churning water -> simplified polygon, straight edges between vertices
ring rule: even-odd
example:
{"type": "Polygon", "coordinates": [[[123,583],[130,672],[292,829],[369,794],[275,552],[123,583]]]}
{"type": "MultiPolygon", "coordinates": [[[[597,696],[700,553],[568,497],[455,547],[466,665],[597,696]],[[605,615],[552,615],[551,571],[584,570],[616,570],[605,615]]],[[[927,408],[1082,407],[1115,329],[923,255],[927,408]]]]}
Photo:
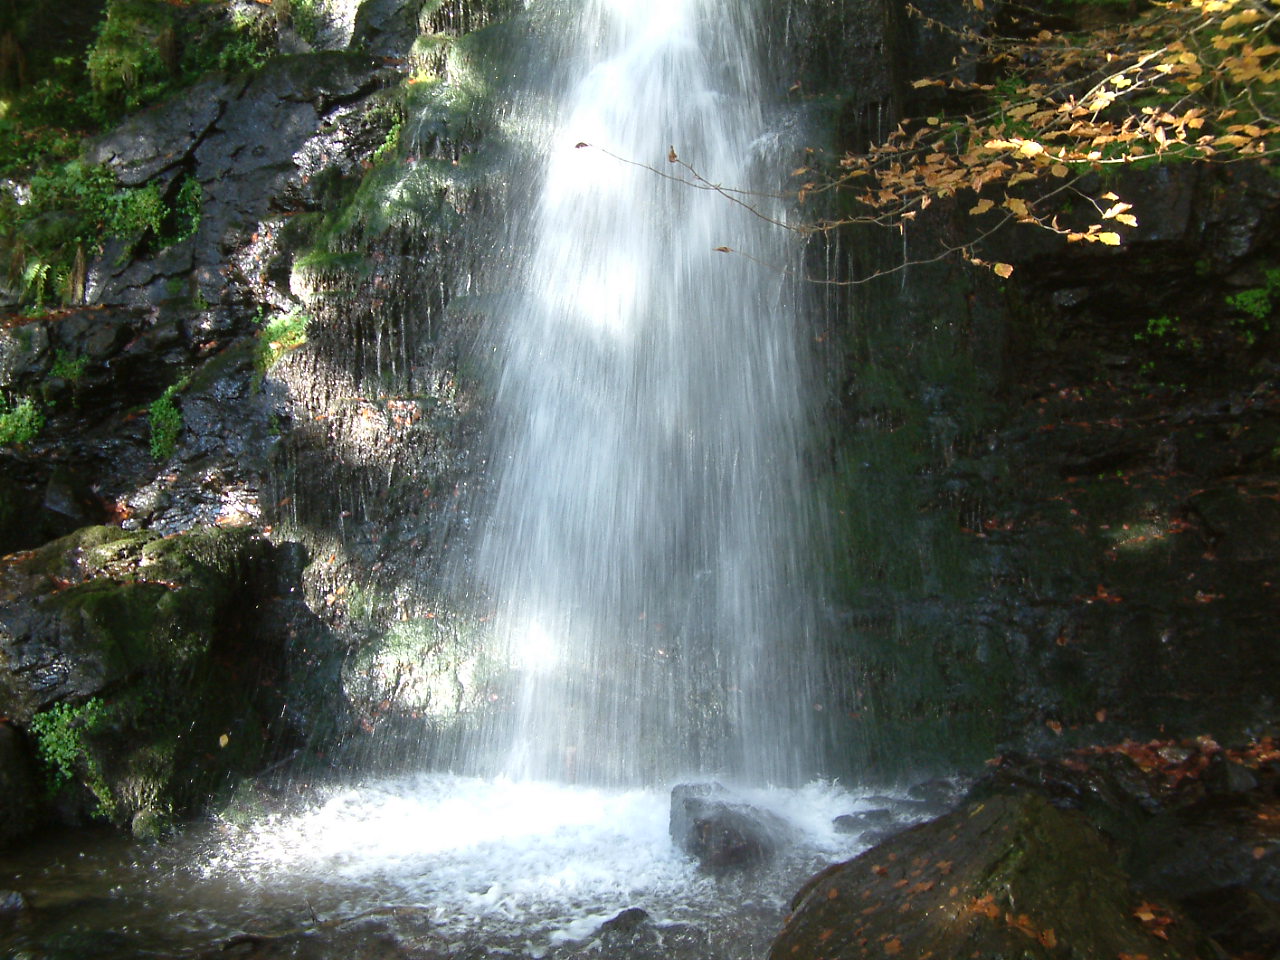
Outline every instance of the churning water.
{"type": "Polygon", "coordinates": [[[357,956],[571,958],[590,947],[602,922],[629,908],[642,908],[657,925],[687,924],[707,939],[693,956],[743,960],[762,956],[781,923],[788,898],[811,872],[860,848],[858,837],[833,831],[832,817],[881,803],[861,799],[831,785],[816,783],[798,789],[744,790],[742,798],[783,818],[795,836],[792,848],[767,867],[716,879],[702,873],[673,847],[667,835],[668,797],[665,790],[586,787],[423,774],[319,789],[306,804],[237,825],[221,822],[193,827],[159,845],[137,845],[120,836],[87,843],[84,836],[0,858],[0,873],[36,903],[35,915],[13,919],[0,914],[0,956],[92,960],[242,955],[222,949],[237,936],[262,938],[264,956],[339,957],[357,956]],[[342,921],[372,913],[385,917],[400,953],[379,953],[367,930],[346,943],[336,939],[342,921]],[[315,935],[310,947],[294,953],[288,939],[273,948],[270,938],[298,931],[315,935]]]}
{"type": "Polygon", "coordinates": [[[784,164],[765,121],[752,24],[763,14],[741,0],[587,0],[548,6],[545,45],[557,67],[539,152],[512,177],[542,184],[528,203],[508,210],[516,267],[487,347],[495,357],[496,381],[490,460],[494,501],[473,563],[511,661],[521,676],[514,717],[486,732],[471,768],[513,776],[617,784],[652,783],[694,772],[725,772],[753,782],[798,782],[814,773],[809,606],[804,589],[805,484],[799,461],[806,417],[794,289],[779,273],[716,248],[739,245],[763,261],[782,266],[798,254],[786,231],[760,217],[786,217],[771,191],[784,164]],[[760,195],[715,191],[672,157],[685,161],[707,180],[760,195]]]}

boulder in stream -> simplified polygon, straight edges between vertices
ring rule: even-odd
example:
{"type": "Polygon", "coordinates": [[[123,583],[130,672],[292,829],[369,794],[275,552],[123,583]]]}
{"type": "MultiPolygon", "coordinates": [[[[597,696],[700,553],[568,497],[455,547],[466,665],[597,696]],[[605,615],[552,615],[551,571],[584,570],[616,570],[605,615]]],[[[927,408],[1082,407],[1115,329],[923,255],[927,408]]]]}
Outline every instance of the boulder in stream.
{"type": "Polygon", "coordinates": [[[775,815],[747,803],[717,783],[679,784],[672,791],[669,831],[673,840],[680,849],[696,858],[704,869],[716,873],[756,865],[770,860],[784,841],[789,831],[786,823],[775,815]]]}

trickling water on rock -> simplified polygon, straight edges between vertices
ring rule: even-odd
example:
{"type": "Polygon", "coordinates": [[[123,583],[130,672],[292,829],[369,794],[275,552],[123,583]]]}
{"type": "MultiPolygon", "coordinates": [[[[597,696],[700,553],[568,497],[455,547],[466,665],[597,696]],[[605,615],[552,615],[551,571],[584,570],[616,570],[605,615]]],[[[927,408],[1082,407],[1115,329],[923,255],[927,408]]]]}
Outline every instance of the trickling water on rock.
{"type": "Polygon", "coordinates": [[[767,190],[783,161],[771,156],[754,61],[753,10],[712,0],[594,1],[545,7],[548,49],[559,51],[562,68],[548,125],[536,135],[537,154],[511,176],[542,183],[530,208],[508,211],[517,263],[485,349],[497,359],[490,459],[494,500],[476,549],[475,572],[495,608],[496,633],[518,678],[510,690],[511,712],[490,725],[468,759],[481,770],[525,777],[616,783],[652,782],[692,771],[725,771],[754,780],[796,781],[815,772],[809,687],[811,618],[803,587],[804,490],[799,460],[806,413],[793,290],[778,271],[715,249],[728,243],[777,268],[795,259],[785,232],[745,208],[744,199],[771,218],[786,216],[771,198],[705,189],[675,155],[716,183],[767,190]]]}

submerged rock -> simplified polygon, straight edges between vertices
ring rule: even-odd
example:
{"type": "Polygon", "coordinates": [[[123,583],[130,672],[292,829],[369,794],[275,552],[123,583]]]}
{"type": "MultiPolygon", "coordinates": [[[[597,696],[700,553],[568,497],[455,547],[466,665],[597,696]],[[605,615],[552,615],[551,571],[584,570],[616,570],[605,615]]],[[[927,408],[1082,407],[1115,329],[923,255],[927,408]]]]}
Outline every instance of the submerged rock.
{"type": "Polygon", "coordinates": [[[702,930],[685,923],[657,923],[642,909],[633,907],[624,910],[600,926],[585,948],[571,955],[570,960],[586,960],[590,958],[607,958],[611,960],[709,960],[711,955],[708,937],[702,930]]]}
{"type": "Polygon", "coordinates": [[[847,862],[818,874],[795,896],[791,918],[771,949],[770,960],[843,960],[856,957],[1007,958],[1146,956],[1150,960],[1188,960],[1195,956],[1200,933],[1177,909],[1144,899],[1134,890],[1104,838],[1081,814],[1058,810],[1038,794],[992,796],[931,822],[917,826],[847,862]]]}
{"type": "Polygon", "coordinates": [[[704,869],[714,873],[760,864],[772,859],[790,832],[785,822],[775,815],[746,803],[717,783],[677,785],[672,791],[669,831],[678,848],[696,858],[704,869]]]}

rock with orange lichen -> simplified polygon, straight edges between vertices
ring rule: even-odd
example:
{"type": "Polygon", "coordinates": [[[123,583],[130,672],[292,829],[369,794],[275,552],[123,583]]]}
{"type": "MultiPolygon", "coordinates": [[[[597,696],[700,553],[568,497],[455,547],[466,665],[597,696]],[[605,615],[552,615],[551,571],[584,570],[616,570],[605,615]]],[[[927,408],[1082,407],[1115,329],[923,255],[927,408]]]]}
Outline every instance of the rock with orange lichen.
{"type": "Polygon", "coordinates": [[[793,900],[791,916],[771,949],[768,960],[853,960],[900,957],[915,960],[958,960],[977,956],[989,960],[1049,960],[1069,957],[1114,960],[1186,960],[1206,956],[1198,929],[1175,909],[1135,892],[1108,842],[1081,814],[1057,809],[1039,795],[996,795],[916,827],[812,878],[793,900]]]}

